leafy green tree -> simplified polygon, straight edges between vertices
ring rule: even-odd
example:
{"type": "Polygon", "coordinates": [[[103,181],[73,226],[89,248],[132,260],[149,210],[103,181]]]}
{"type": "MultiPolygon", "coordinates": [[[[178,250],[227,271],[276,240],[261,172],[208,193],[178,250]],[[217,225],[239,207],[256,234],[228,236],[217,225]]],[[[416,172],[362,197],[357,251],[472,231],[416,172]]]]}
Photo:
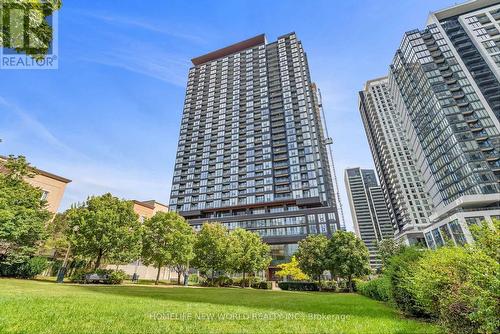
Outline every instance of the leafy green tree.
{"type": "Polygon", "coordinates": [[[341,231],[336,231],[329,241],[327,249],[327,267],[333,275],[342,278],[347,279],[349,289],[352,293],[353,289],[352,279],[366,275],[370,272],[369,265],[369,255],[368,250],[364,243],[351,232],[341,231]]]}
{"type": "Polygon", "coordinates": [[[42,241],[46,239],[47,235],[45,228],[46,224],[50,221],[52,214],[46,208],[46,201],[42,200],[42,190],[32,186],[25,181],[25,178],[34,177],[33,169],[27,162],[24,156],[17,157],[9,156],[8,160],[0,165],[0,265],[12,265],[25,262],[35,254],[42,241]]]}
{"type": "Polygon", "coordinates": [[[270,246],[262,242],[260,236],[253,232],[248,231],[244,229],[238,228],[230,232],[230,248],[231,246],[230,263],[232,269],[243,274],[243,278],[242,282],[245,287],[245,278],[247,273],[250,273],[265,269],[269,265],[271,260],[270,253],[270,246]]]}
{"type": "Polygon", "coordinates": [[[132,261],[138,258],[141,250],[141,229],[138,220],[138,215],[134,212],[132,202],[119,199],[108,193],[101,196],[96,196],[88,198],[86,202],[78,206],[75,206],[65,212],[68,222],[68,237],[70,241],[73,254],[88,258],[94,261],[94,269],[98,269],[104,259],[126,261],[124,260],[132,261]]]}
{"type": "Polygon", "coordinates": [[[302,271],[312,277],[317,278],[321,284],[321,276],[326,269],[327,264],[326,261],[326,254],[328,243],[328,239],[323,235],[310,235],[298,242],[298,249],[295,255],[298,261],[299,266],[302,271]]]}
{"type": "Polygon", "coordinates": [[[276,276],[277,276],[281,278],[285,278],[285,277],[292,280],[299,281],[308,280],[309,276],[302,271],[299,266],[299,262],[295,256],[292,256],[291,261],[287,263],[279,264],[277,267],[280,269],[276,272],[276,276]]]}
{"type": "Polygon", "coordinates": [[[43,246],[42,251],[45,252],[54,251],[53,259],[60,259],[64,258],[69,246],[68,233],[68,222],[64,213],[57,213],[54,217],[51,223],[47,225],[47,229],[48,237],[43,246]]]}
{"type": "Polygon", "coordinates": [[[1,27],[0,42],[0,47],[4,47],[16,50],[19,53],[24,53],[31,56],[37,60],[43,59],[50,47],[53,37],[53,28],[44,19],[53,14],[53,12],[59,10],[62,4],[62,0],[16,0],[14,1],[3,1],[3,6],[0,12],[1,27]],[[29,32],[25,30],[29,27],[29,32]],[[27,38],[29,34],[31,37],[27,38]]]}
{"type": "Polygon", "coordinates": [[[230,242],[228,229],[219,223],[204,223],[198,234],[194,246],[194,252],[195,256],[193,262],[194,266],[200,270],[201,272],[206,274],[211,273],[212,282],[214,282],[216,272],[229,269],[229,262],[230,242]]]}
{"type": "Polygon", "coordinates": [[[188,269],[189,263],[193,256],[193,252],[194,234],[192,229],[182,216],[174,212],[157,212],[153,217],[145,221],[143,227],[143,243],[142,258],[144,263],[148,265],[154,265],[158,270],[155,284],[158,284],[161,268],[166,265],[174,267],[178,274],[178,284],[180,284],[180,275],[185,273],[188,269]]]}
{"type": "Polygon", "coordinates": [[[394,239],[390,238],[391,239],[385,239],[378,243],[378,256],[381,260],[383,269],[385,267],[386,267],[390,258],[399,253],[404,249],[405,245],[401,243],[394,239]]]}
{"type": "Polygon", "coordinates": [[[480,249],[495,260],[500,263],[500,220],[493,219],[493,224],[490,225],[488,222],[484,221],[479,225],[474,225],[470,226],[470,230],[475,241],[474,247],[480,249]]]}

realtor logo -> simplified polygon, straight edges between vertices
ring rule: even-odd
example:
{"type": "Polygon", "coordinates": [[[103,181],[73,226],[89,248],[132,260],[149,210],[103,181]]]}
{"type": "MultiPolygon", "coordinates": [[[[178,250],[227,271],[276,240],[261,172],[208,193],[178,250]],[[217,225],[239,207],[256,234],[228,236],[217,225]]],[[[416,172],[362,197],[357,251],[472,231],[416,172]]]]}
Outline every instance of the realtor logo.
{"type": "Polygon", "coordinates": [[[58,20],[57,13],[61,4],[61,0],[0,0],[0,69],[58,69],[58,20]]]}

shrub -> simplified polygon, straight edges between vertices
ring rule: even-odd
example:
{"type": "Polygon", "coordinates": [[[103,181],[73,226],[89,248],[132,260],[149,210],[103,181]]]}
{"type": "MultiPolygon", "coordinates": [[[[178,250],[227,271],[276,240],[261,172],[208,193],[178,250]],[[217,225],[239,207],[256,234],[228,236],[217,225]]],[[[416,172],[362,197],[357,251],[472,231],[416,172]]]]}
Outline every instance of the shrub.
{"type": "Polygon", "coordinates": [[[333,281],[321,281],[321,291],[330,292],[336,292],[338,287],[338,286],[337,282],[332,280],[333,281]]]}
{"type": "Polygon", "coordinates": [[[490,333],[499,332],[500,328],[498,294],[500,287],[500,264],[479,249],[456,247],[443,247],[435,251],[429,253],[419,260],[411,283],[417,299],[422,304],[426,311],[436,316],[442,325],[446,327],[450,332],[458,334],[464,333],[490,333]]]}
{"type": "Polygon", "coordinates": [[[237,278],[233,280],[233,285],[238,286],[244,287],[248,287],[252,286],[252,285],[260,282],[260,280],[256,277],[247,277],[243,280],[242,278],[237,278]]]}
{"type": "Polygon", "coordinates": [[[105,276],[106,278],[100,281],[94,281],[90,283],[115,284],[121,284],[127,277],[126,273],[122,270],[100,269],[93,270],[81,269],[77,269],[70,279],[73,283],[85,284],[90,282],[86,280],[87,275],[96,274],[100,276],[105,276]]]}
{"type": "Polygon", "coordinates": [[[313,282],[279,282],[278,285],[282,290],[299,291],[319,291],[319,288],[317,284],[313,282]]]}
{"type": "Polygon", "coordinates": [[[262,281],[258,282],[252,283],[251,287],[255,289],[265,289],[269,290],[272,289],[272,282],[268,281],[262,281]]]}
{"type": "Polygon", "coordinates": [[[16,277],[20,278],[29,279],[33,278],[37,275],[41,274],[44,270],[48,268],[49,264],[48,260],[43,257],[34,257],[28,258],[25,262],[10,264],[4,264],[0,265],[0,276],[11,277],[16,277]]]}
{"type": "Polygon", "coordinates": [[[398,254],[390,258],[388,265],[384,273],[389,283],[391,300],[395,305],[398,308],[408,315],[419,317],[429,317],[429,313],[425,311],[425,310],[421,304],[416,298],[413,288],[410,283],[412,275],[414,273],[417,261],[430,251],[425,250],[412,247],[407,247],[398,254]]]}
{"type": "Polygon", "coordinates": [[[349,286],[347,281],[345,280],[339,280],[337,284],[337,288],[338,292],[343,292],[345,293],[350,292],[349,286]]]}
{"type": "Polygon", "coordinates": [[[391,288],[389,280],[384,276],[368,281],[357,281],[357,291],[361,294],[370,298],[381,301],[390,301],[390,292],[391,288]]]}
{"type": "Polygon", "coordinates": [[[222,287],[228,287],[232,285],[233,285],[233,281],[230,277],[224,276],[220,276],[215,279],[215,281],[216,285],[222,287]]]}
{"type": "Polygon", "coordinates": [[[48,268],[49,264],[48,260],[43,257],[33,257],[19,267],[17,271],[17,276],[22,278],[26,278],[30,279],[35,277],[37,275],[41,274],[44,270],[48,268]]]}
{"type": "Polygon", "coordinates": [[[196,274],[190,274],[188,277],[188,282],[191,283],[199,283],[200,280],[198,275],[196,274]]]}

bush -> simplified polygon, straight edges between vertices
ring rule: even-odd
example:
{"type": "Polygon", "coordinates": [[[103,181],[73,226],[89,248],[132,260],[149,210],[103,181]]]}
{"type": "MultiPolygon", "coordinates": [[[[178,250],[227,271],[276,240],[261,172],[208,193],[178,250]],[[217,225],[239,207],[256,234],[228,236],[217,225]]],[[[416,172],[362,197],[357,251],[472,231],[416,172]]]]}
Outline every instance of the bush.
{"type": "Polygon", "coordinates": [[[190,274],[188,277],[188,282],[191,283],[199,283],[199,276],[196,274],[190,274]]]}
{"type": "Polygon", "coordinates": [[[101,269],[93,270],[82,269],[78,269],[70,278],[71,282],[82,284],[91,283],[114,284],[112,285],[121,284],[127,277],[126,273],[122,270],[101,269]],[[96,274],[100,276],[105,276],[105,279],[99,281],[95,281],[91,282],[87,281],[86,276],[92,274],[96,274]]]}
{"type": "Polygon", "coordinates": [[[337,282],[332,280],[333,281],[321,281],[321,291],[330,292],[336,292],[338,287],[338,286],[337,282]]]}
{"type": "Polygon", "coordinates": [[[35,277],[37,275],[41,274],[44,270],[48,268],[49,264],[48,260],[43,257],[33,257],[26,262],[21,265],[17,271],[18,277],[30,279],[35,277]]]}
{"type": "Polygon", "coordinates": [[[459,334],[464,333],[492,333],[500,331],[500,321],[498,317],[500,310],[498,301],[500,285],[500,264],[480,250],[471,248],[455,247],[443,247],[428,254],[419,260],[411,284],[417,298],[427,312],[438,318],[440,323],[453,333],[459,334]]]}
{"type": "Polygon", "coordinates": [[[361,294],[370,298],[381,301],[390,301],[390,294],[391,286],[389,280],[384,276],[368,281],[357,281],[357,291],[361,294]]]}
{"type": "Polygon", "coordinates": [[[16,277],[20,278],[29,279],[33,278],[41,273],[49,267],[49,263],[47,259],[43,257],[32,257],[21,263],[16,263],[7,265],[5,264],[0,265],[0,276],[11,277],[16,277]]]}
{"type": "Polygon", "coordinates": [[[384,273],[390,286],[390,292],[391,300],[395,305],[398,308],[408,315],[419,317],[429,317],[430,315],[416,298],[412,285],[410,284],[411,278],[416,269],[416,262],[429,252],[425,250],[412,247],[407,247],[398,254],[390,258],[388,265],[384,273]]]}
{"type": "Polygon", "coordinates": [[[233,284],[236,286],[247,287],[253,286],[252,285],[260,282],[260,280],[256,277],[246,277],[243,281],[243,278],[237,278],[233,280],[233,284]]]}
{"type": "Polygon", "coordinates": [[[255,289],[264,289],[271,290],[272,288],[272,282],[270,281],[259,281],[261,282],[256,282],[252,283],[251,287],[255,289]]]}
{"type": "MultiPolygon", "coordinates": [[[[343,280],[340,280],[337,284],[337,288],[338,292],[341,292],[346,293],[350,292],[349,286],[347,281],[343,280]]],[[[354,286],[354,291],[355,289],[355,284],[354,286]]]]}
{"type": "Polygon", "coordinates": [[[311,282],[279,282],[278,285],[282,290],[299,291],[319,291],[319,287],[317,283],[311,282]]]}

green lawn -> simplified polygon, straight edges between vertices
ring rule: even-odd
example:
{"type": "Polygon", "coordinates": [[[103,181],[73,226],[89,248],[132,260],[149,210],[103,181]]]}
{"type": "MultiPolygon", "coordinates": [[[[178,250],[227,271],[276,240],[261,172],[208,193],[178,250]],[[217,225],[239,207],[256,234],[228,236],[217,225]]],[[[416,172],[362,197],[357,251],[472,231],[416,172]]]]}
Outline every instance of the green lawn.
{"type": "Polygon", "coordinates": [[[383,304],[355,294],[273,291],[246,289],[136,286],[81,286],[48,282],[7,279],[0,279],[0,333],[65,333],[195,333],[427,333],[440,333],[439,328],[433,325],[401,317],[395,310],[383,304]]]}

